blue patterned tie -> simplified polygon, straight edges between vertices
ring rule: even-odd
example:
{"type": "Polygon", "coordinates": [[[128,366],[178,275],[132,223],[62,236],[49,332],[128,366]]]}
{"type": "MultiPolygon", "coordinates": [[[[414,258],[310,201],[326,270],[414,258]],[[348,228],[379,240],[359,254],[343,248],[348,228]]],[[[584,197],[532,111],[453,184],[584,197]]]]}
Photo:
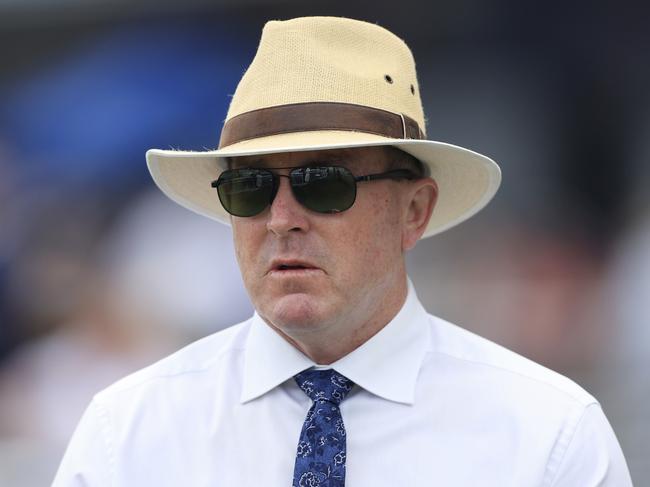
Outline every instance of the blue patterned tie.
{"type": "Polygon", "coordinates": [[[331,369],[326,370],[305,370],[294,377],[300,388],[312,399],[313,403],[307,414],[299,439],[294,472],[293,487],[345,487],[346,433],[339,405],[354,385],[349,379],[331,369]]]}

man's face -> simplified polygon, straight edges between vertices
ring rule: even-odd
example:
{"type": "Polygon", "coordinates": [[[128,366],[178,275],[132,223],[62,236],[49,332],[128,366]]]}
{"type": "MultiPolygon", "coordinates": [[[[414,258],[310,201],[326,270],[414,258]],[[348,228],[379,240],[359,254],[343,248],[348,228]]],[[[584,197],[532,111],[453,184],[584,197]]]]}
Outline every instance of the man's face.
{"type": "MultiPolygon", "coordinates": [[[[402,240],[405,201],[404,193],[411,182],[384,180],[357,183],[357,198],[352,207],[340,213],[322,214],[306,209],[294,199],[287,178],[280,178],[279,190],[271,206],[254,217],[231,217],[236,253],[243,279],[256,310],[269,324],[290,337],[334,327],[359,326],[380,315],[391,300],[386,296],[405,283],[402,240]]],[[[386,171],[389,153],[382,148],[360,148],[347,150],[298,152],[234,158],[233,167],[261,167],[272,168],[302,166],[317,163],[329,163],[347,167],[356,176],[386,171]]],[[[276,170],[280,174],[288,174],[286,170],[276,170]]]]}

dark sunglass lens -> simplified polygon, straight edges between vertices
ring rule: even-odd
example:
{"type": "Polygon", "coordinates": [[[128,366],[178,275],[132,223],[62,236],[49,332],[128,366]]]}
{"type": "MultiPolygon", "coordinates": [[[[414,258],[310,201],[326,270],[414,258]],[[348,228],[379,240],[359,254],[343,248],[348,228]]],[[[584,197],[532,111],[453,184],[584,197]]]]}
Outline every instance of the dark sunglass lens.
{"type": "Polygon", "coordinates": [[[324,166],[322,167],[311,167],[295,169],[291,173],[291,183],[294,194],[297,200],[310,210],[323,213],[332,213],[344,211],[350,208],[356,199],[356,184],[353,175],[346,168],[333,166],[324,166]]]}
{"type": "Polygon", "coordinates": [[[253,169],[225,170],[218,179],[218,195],[221,203],[228,213],[236,216],[247,217],[259,214],[268,206],[272,199],[274,186],[272,173],[265,170],[253,169]]]}

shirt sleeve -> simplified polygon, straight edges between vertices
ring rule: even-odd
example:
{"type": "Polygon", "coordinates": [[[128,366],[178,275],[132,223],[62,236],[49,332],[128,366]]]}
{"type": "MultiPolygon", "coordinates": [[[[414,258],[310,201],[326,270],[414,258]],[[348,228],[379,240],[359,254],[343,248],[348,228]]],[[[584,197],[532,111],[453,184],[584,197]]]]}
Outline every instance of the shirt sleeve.
{"type": "Polygon", "coordinates": [[[577,486],[588,487],[632,487],[629,471],[620,446],[610,425],[599,404],[594,403],[587,406],[576,428],[568,446],[563,456],[556,474],[550,485],[554,487],[573,487],[577,486]]]}
{"type": "Polygon", "coordinates": [[[55,477],[51,487],[94,487],[107,486],[111,484],[111,448],[108,435],[108,420],[105,410],[94,399],[87,408],[74,432],[55,477]]]}

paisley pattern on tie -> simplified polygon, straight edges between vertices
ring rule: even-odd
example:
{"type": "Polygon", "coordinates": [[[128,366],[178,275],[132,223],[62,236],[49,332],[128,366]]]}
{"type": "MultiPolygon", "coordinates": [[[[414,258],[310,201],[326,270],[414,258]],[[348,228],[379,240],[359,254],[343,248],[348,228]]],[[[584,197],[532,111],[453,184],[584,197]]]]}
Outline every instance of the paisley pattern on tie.
{"type": "Polygon", "coordinates": [[[312,399],[313,403],[307,414],[298,443],[294,472],[293,487],[345,487],[346,433],[339,406],[353,387],[353,382],[332,369],[325,370],[309,370],[301,372],[294,377],[299,387],[312,399]]]}

